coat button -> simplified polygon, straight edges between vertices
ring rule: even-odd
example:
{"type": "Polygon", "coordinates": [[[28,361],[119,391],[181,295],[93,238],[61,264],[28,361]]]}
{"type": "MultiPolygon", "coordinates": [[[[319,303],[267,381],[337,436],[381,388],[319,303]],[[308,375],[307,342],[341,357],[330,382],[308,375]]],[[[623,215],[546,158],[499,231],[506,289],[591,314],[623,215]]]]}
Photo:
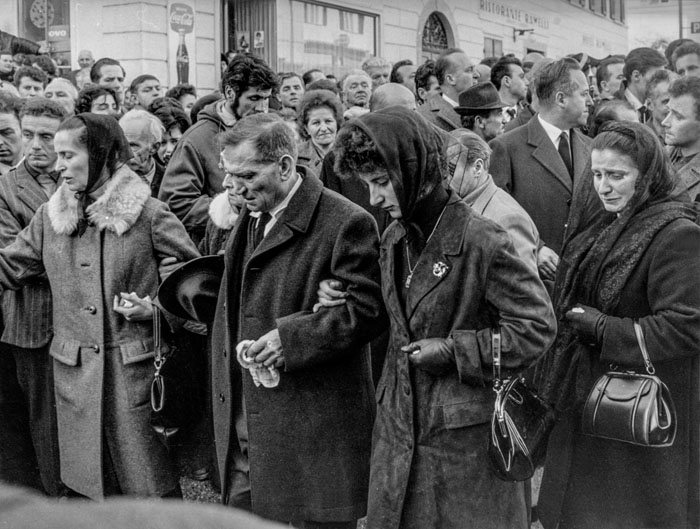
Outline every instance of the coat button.
{"type": "Polygon", "coordinates": [[[90,305],[90,306],[85,307],[84,310],[90,314],[94,315],[95,314],[97,313],[97,310],[95,306],[90,305]]]}
{"type": "Polygon", "coordinates": [[[220,393],[218,399],[219,397],[220,402],[225,402],[225,397],[223,393],[220,393]]]}
{"type": "Polygon", "coordinates": [[[406,396],[410,396],[411,394],[411,390],[409,386],[405,386],[404,388],[404,392],[406,396]]]}
{"type": "Polygon", "coordinates": [[[223,357],[226,357],[227,356],[227,352],[226,349],[223,349],[223,357]]]}
{"type": "Polygon", "coordinates": [[[100,352],[100,348],[99,345],[93,345],[92,348],[94,353],[97,354],[100,352]]]}

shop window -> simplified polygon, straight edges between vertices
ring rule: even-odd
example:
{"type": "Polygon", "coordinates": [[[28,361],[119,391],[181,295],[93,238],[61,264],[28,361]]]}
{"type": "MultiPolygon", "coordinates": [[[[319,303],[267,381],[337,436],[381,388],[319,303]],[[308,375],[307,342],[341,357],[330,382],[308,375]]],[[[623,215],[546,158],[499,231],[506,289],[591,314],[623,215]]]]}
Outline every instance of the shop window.
{"type": "Polygon", "coordinates": [[[610,0],[610,17],[614,20],[620,22],[625,22],[625,17],[624,0],[610,0]]]}
{"type": "Polygon", "coordinates": [[[371,55],[377,55],[376,43],[377,39],[378,16],[355,10],[316,4],[309,1],[291,0],[291,24],[278,25],[277,32],[278,48],[277,71],[295,71],[301,73],[312,68],[318,68],[327,74],[332,74],[339,78],[350,70],[360,68],[364,59],[371,55]]]}
{"type": "Polygon", "coordinates": [[[485,37],[484,40],[484,57],[501,57],[503,54],[503,44],[502,40],[485,37]]]}

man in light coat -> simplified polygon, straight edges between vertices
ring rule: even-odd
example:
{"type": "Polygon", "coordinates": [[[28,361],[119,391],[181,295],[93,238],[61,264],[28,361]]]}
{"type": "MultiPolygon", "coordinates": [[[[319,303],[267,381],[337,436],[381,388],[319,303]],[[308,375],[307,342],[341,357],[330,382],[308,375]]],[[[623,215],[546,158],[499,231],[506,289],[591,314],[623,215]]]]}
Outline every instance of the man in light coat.
{"type": "Polygon", "coordinates": [[[296,164],[296,135],[277,115],[255,115],[243,119],[221,137],[226,190],[242,199],[247,207],[237,220],[225,249],[225,268],[213,330],[212,384],[214,422],[224,503],[302,528],[353,528],[366,511],[372,421],[374,414],[374,396],[366,344],[386,326],[379,284],[377,229],[372,217],[360,207],[324,188],[320,181],[296,164]],[[346,285],[347,301],[341,309],[312,311],[316,302],[318,283],[333,276],[346,285]]]}

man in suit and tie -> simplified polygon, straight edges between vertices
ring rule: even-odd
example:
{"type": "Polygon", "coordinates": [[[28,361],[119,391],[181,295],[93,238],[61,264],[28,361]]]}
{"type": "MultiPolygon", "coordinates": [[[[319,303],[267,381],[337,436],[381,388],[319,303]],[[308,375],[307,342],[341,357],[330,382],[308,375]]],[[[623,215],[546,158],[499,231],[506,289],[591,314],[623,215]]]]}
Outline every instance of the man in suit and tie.
{"type": "Polygon", "coordinates": [[[454,109],[459,105],[458,100],[459,93],[469,88],[475,84],[473,63],[461,49],[451,48],[443,52],[435,63],[435,74],[443,94],[436,94],[430,95],[424,104],[419,107],[418,112],[431,123],[448,132],[461,127],[460,117],[454,109]]]}
{"type": "MultiPolygon", "coordinates": [[[[51,294],[47,281],[38,281],[17,291],[5,291],[1,297],[4,329],[0,338],[0,480],[36,488],[52,496],[62,495],[65,490],[60,480],[60,472],[53,378],[53,365],[48,351],[52,336],[51,294]]],[[[58,176],[53,170],[57,157],[53,145],[53,138],[67,111],[55,101],[43,98],[34,98],[26,101],[20,113],[24,159],[18,166],[0,178],[0,247],[5,247],[13,243],[19,232],[28,225],[39,206],[46,202],[56,189],[58,176]]]]}
{"type": "Polygon", "coordinates": [[[648,123],[651,119],[651,113],[644,104],[646,94],[647,84],[656,71],[663,69],[666,64],[666,59],[662,54],[651,48],[645,47],[641,47],[632,50],[626,57],[623,72],[625,79],[625,83],[621,88],[617,98],[627,100],[639,114],[640,123],[648,123]]]}
{"type": "Polygon", "coordinates": [[[542,244],[538,253],[538,267],[541,277],[546,280],[553,280],[557,267],[572,198],[591,182],[585,182],[583,172],[590,154],[590,140],[576,128],[585,124],[588,116],[588,106],[591,102],[588,81],[576,60],[565,58],[542,67],[534,78],[535,92],[539,102],[539,113],[525,125],[502,135],[492,140],[491,173],[496,184],[508,191],[530,215],[540,233],[542,244]]]}
{"type": "Polygon", "coordinates": [[[250,509],[261,516],[308,529],[353,529],[366,510],[371,434],[375,406],[367,344],[387,325],[379,285],[379,240],[375,222],[365,210],[324,187],[320,180],[297,164],[296,136],[278,115],[261,114],[244,117],[220,137],[225,174],[224,185],[230,195],[246,203],[229,237],[224,257],[225,267],[212,334],[212,380],[214,424],[224,504],[250,509]],[[340,310],[322,309],[313,313],[319,282],[332,277],[343,282],[347,296],[340,310]]]}

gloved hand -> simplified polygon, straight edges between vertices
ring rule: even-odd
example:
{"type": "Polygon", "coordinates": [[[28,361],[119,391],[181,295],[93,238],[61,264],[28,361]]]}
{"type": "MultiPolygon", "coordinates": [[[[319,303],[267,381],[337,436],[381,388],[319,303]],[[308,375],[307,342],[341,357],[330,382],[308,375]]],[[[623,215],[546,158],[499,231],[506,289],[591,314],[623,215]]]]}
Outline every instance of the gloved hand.
{"type": "Polygon", "coordinates": [[[429,338],[416,341],[402,347],[401,350],[407,353],[409,361],[416,367],[436,376],[440,376],[448,372],[456,365],[453,353],[453,342],[452,338],[429,338]]]}
{"type": "Polygon", "coordinates": [[[603,334],[606,322],[607,315],[592,307],[578,304],[565,314],[565,318],[569,321],[575,333],[588,342],[594,344],[598,344],[602,342],[603,334]]]}

